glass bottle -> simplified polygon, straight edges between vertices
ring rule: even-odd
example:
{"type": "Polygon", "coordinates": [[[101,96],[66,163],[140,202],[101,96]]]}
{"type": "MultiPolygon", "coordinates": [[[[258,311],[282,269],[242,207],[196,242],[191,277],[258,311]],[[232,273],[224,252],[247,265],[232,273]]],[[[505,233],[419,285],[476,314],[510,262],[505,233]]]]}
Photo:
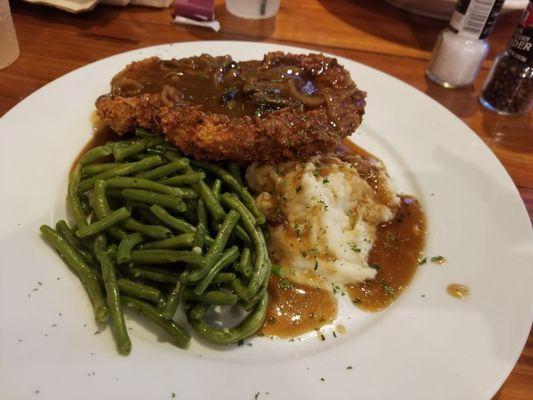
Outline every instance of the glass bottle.
{"type": "Polygon", "coordinates": [[[533,0],[530,0],[518,26],[510,41],[506,51],[499,55],[494,62],[479,99],[481,104],[487,108],[503,115],[514,115],[526,113],[533,105],[533,0]]]}
{"type": "Polygon", "coordinates": [[[459,0],[448,26],[440,33],[426,73],[429,79],[447,88],[454,88],[470,85],[474,81],[489,50],[487,39],[503,5],[504,0],[459,0]]]}

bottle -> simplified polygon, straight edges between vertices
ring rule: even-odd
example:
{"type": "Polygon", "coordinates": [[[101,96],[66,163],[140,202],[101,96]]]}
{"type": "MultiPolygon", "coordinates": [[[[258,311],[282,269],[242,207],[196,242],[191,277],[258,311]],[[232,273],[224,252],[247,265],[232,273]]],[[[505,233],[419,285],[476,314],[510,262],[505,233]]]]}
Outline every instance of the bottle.
{"type": "Polygon", "coordinates": [[[526,113],[533,105],[533,0],[529,1],[528,7],[523,12],[521,20],[514,33],[505,52],[499,55],[494,62],[479,99],[481,104],[487,108],[503,115],[514,115],[526,113]]]}
{"type": "Polygon", "coordinates": [[[429,79],[447,88],[454,88],[467,86],[473,83],[488,52],[489,46],[486,39],[489,35],[505,0],[459,0],[448,26],[440,33],[426,73],[429,79]]]}

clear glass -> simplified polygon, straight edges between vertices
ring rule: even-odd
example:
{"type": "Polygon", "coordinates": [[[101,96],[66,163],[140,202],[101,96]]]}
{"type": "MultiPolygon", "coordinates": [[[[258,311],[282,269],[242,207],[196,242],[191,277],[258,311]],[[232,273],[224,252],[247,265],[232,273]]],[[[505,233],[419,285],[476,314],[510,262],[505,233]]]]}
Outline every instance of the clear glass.
{"type": "Polygon", "coordinates": [[[270,18],[276,15],[279,9],[281,0],[226,0],[226,9],[232,14],[239,17],[250,19],[259,19],[270,18]]]}
{"type": "Polygon", "coordinates": [[[18,58],[20,53],[16,33],[11,14],[8,0],[0,0],[0,69],[2,69],[13,63],[18,58]]]}

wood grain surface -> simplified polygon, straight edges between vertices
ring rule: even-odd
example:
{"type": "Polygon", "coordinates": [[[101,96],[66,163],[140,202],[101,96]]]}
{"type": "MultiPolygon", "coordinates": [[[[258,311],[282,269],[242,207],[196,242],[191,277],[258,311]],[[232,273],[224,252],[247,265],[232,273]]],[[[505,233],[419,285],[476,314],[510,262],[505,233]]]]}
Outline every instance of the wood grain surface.
{"type": "MultiPolygon", "coordinates": [[[[12,10],[21,50],[20,58],[12,65],[0,71],[0,116],[33,92],[54,79],[88,63],[125,51],[152,45],[174,42],[202,40],[239,40],[291,44],[328,52],[358,61],[397,77],[437,100],[471,127],[492,150],[512,177],[533,219],[533,113],[522,117],[500,117],[482,108],[477,101],[477,96],[495,55],[504,49],[518,21],[520,13],[514,12],[500,16],[490,40],[491,52],[474,87],[449,91],[427,81],[424,72],[439,31],[445,26],[444,22],[413,15],[394,8],[378,0],[355,1],[343,0],[283,0],[280,11],[276,18],[260,21],[245,20],[233,16],[226,11],[223,1],[217,0],[216,15],[223,28],[218,33],[202,28],[171,24],[171,10],[136,7],[119,8],[99,5],[92,11],[76,15],[44,6],[32,5],[19,1],[11,1],[12,10]]],[[[533,398],[533,335],[531,334],[514,370],[495,397],[499,400],[529,400],[533,398]]]]}

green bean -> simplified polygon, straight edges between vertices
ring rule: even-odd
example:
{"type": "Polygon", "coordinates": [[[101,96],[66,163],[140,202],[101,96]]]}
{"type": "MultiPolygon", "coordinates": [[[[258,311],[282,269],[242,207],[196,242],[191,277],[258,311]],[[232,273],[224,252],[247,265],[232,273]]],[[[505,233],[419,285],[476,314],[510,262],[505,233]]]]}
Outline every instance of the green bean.
{"type": "Polygon", "coordinates": [[[82,240],[75,236],[74,232],[69,228],[67,224],[63,219],[57,222],[55,227],[57,232],[73,247],[78,251],[85,261],[91,265],[94,265],[96,261],[92,253],[86,250],[87,246],[83,242],[82,240]]]}
{"type": "MultiPolygon", "coordinates": [[[[197,319],[199,320],[203,319],[203,318],[211,306],[212,305],[206,302],[198,302],[190,308],[189,313],[189,317],[193,319],[197,319]]],[[[202,298],[205,296],[196,296],[192,291],[188,291],[190,295],[192,292],[192,296],[196,298],[202,298]]]]}
{"type": "Polygon", "coordinates": [[[160,152],[150,152],[149,149],[146,149],[145,152],[139,153],[132,156],[129,159],[133,161],[139,161],[150,157],[154,155],[162,155],[162,153],[160,152]]]}
{"type": "Polygon", "coordinates": [[[198,222],[196,211],[196,202],[192,200],[186,200],[185,202],[187,207],[186,208],[181,214],[185,220],[193,225],[197,225],[199,221],[198,222]]]}
{"type": "Polygon", "coordinates": [[[107,186],[114,188],[128,188],[143,189],[160,193],[173,196],[180,196],[183,192],[183,190],[169,186],[147,179],[140,177],[115,177],[107,180],[107,186]]]}
{"type": "Polygon", "coordinates": [[[238,194],[239,197],[249,210],[250,210],[257,220],[258,224],[262,224],[266,221],[264,215],[260,212],[255,203],[254,199],[246,188],[239,183],[228,171],[221,167],[212,163],[202,161],[194,160],[190,164],[199,168],[213,173],[217,176],[231,189],[238,194]]]}
{"type": "Polygon", "coordinates": [[[133,233],[128,235],[123,239],[120,242],[118,246],[116,259],[119,264],[123,264],[127,263],[131,261],[131,252],[134,247],[143,241],[143,236],[139,233],[133,233]]]}
{"type": "Polygon", "coordinates": [[[117,258],[117,254],[118,248],[117,244],[113,243],[109,245],[106,250],[108,254],[111,258],[115,260],[117,258]]]}
{"type": "Polygon", "coordinates": [[[195,234],[191,233],[185,233],[180,235],[170,237],[170,238],[159,241],[148,242],[141,247],[142,250],[153,249],[176,249],[191,248],[193,244],[195,234]]]}
{"type": "Polygon", "coordinates": [[[141,178],[157,180],[168,176],[177,171],[182,170],[189,165],[189,159],[182,159],[180,160],[172,161],[171,163],[165,164],[161,166],[148,171],[136,174],[135,176],[141,178]]]}
{"type": "Polygon", "coordinates": [[[202,199],[199,199],[197,205],[197,215],[199,224],[202,224],[206,229],[208,226],[208,221],[207,210],[204,203],[202,199]]]}
{"type": "Polygon", "coordinates": [[[182,219],[174,217],[170,214],[163,208],[157,205],[154,205],[150,207],[151,212],[162,222],[180,232],[188,233],[189,232],[195,232],[195,227],[182,219]]]}
{"type": "Polygon", "coordinates": [[[142,137],[150,137],[157,136],[150,131],[140,127],[137,127],[134,132],[135,136],[142,137]]]}
{"type": "Polygon", "coordinates": [[[190,341],[190,337],[188,333],[173,320],[168,320],[163,318],[158,310],[149,304],[143,301],[127,296],[123,296],[123,300],[126,305],[137,310],[157,324],[163,329],[172,337],[175,344],[181,348],[186,348],[190,341]]]}
{"type": "Polygon", "coordinates": [[[128,295],[132,296],[149,301],[156,304],[160,302],[162,296],[160,290],[151,286],[132,281],[124,278],[120,278],[117,283],[120,291],[128,295]]]}
{"type": "Polygon", "coordinates": [[[180,160],[186,158],[183,156],[175,150],[174,149],[172,150],[167,151],[164,153],[164,157],[171,162],[174,161],[180,160]]]}
{"type": "Polygon", "coordinates": [[[161,316],[166,319],[172,319],[175,314],[183,293],[183,285],[181,281],[178,281],[174,289],[170,293],[167,297],[166,301],[161,311],[161,316]]]}
{"type": "Polygon", "coordinates": [[[177,212],[184,212],[186,205],[182,200],[175,196],[171,196],[163,194],[151,192],[150,191],[135,189],[122,189],[122,195],[127,199],[150,204],[156,204],[169,209],[173,210],[177,212]]]}
{"type": "Polygon", "coordinates": [[[103,280],[107,295],[107,303],[111,319],[112,328],[119,353],[123,355],[128,355],[131,350],[131,342],[128,335],[121,304],[114,263],[105,250],[105,235],[98,235],[94,243],[94,252],[100,264],[103,280]]]}
{"type": "Polygon", "coordinates": [[[92,210],[88,196],[84,194],[79,194],[79,198],[81,203],[81,208],[84,214],[87,215],[91,214],[92,210]]]}
{"type": "Polygon", "coordinates": [[[104,145],[95,147],[86,152],[79,160],[78,163],[82,165],[88,164],[98,159],[111,155],[114,147],[115,143],[109,142],[104,145]]]}
{"type": "Polygon", "coordinates": [[[125,141],[117,143],[114,147],[112,152],[114,157],[115,161],[121,161],[125,159],[138,154],[145,150],[147,144],[142,140],[138,140],[136,141],[125,141]]]}
{"type": "MultiPolygon", "coordinates": [[[[106,194],[107,182],[102,180],[96,180],[94,188],[92,195],[93,195],[93,208],[97,218],[101,219],[108,216],[111,214],[111,210],[107,200],[106,194]]],[[[120,240],[126,237],[127,233],[118,227],[114,226],[108,229],[109,234],[115,238],[115,239],[120,240]]]]}
{"type": "Polygon", "coordinates": [[[108,170],[115,168],[120,165],[124,165],[125,164],[115,163],[102,163],[98,164],[92,164],[83,166],[82,171],[82,177],[86,178],[89,177],[99,174],[108,170]]]}
{"type": "Polygon", "coordinates": [[[195,293],[189,289],[185,289],[183,294],[183,298],[188,301],[196,301],[216,305],[234,305],[238,302],[238,297],[232,293],[220,291],[208,291],[201,295],[195,293]]]}
{"type": "Polygon", "coordinates": [[[246,247],[242,250],[241,254],[241,258],[238,264],[236,264],[238,272],[239,272],[245,277],[248,279],[251,277],[252,271],[252,264],[251,253],[250,249],[246,247]]]}
{"type": "Polygon", "coordinates": [[[260,290],[248,301],[244,301],[242,305],[245,311],[251,311],[262,298],[266,293],[266,292],[268,284],[267,282],[266,284],[262,286],[260,290]]]}
{"type": "Polygon", "coordinates": [[[104,180],[115,177],[120,176],[128,175],[136,172],[146,170],[162,164],[163,163],[162,159],[158,156],[154,156],[135,162],[120,165],[115,168],[105,171],[101,173],[90,178],[84,180],[79,183],[78,187],[78,191],[83,192],[92,188],[96,180],[104,180]]]}
{"type": "Polygon", "coordinates": [[[228,163],[228,170],[229,172],[238,183],[239,185],[244,186],[244,185],[241,173],[241,169],[239,164],[235,162],[232,162],[228,163]]]}
{"type": "Polygon", "coordinates": [[[91,300],[93,307],[96,319],[101,322],[105,322],[108,317],[108,309],[95,271],[85,262],[83,258],[75,248],[52,228],[46,225],[41,225],[40,230],[47,242],[58,251],[61,256],[75,272],[83,284],[91,300]]]}
{"type": "Polygon", "coordinates": [[[218,284],[229,283],[233,282],[236,278],[236,274],[229,272],[220,272],[215,276],[211,282],[211,284],[218,284]]]}
{"type": "Polygon", "coordinates": [[[182,262],[197,266],[203,265],[204,261],[203,257],[191,251],[168,250],[162,249],[151,249],[149,250],[138,250],[132,251],[131,255],[133,263],[146,264],[164,264],[182,262]]]}
{"type": "Polygon", "coordinates": [[[139,267],[141,266],[132,266],[128,267],[118,265],[121,272],[133,278],[139,279],[143,279],[154,282],[163,283],[175,284],[179,279],[179,274],[158,268],[155,268],[147,266],[139,267]]]}
{"type": "Polygon", "coordinates": [[[261,328],[266,315],[267,307],[267,295],[265,291],[263,296],[254,309],[239,326],[232,328],[214,328],[202,320],[204,319],[195,319],[191,318],[190,311],[187,314],[189,322],[198,333],[205,338],[214,342],[225,344],[235,343],[251,335],[261,328]]]}
{"type": "Polygon", "coordinates": [[[76,232],[77,237],[83,238],[94,235],[101,232],[106,230],[110,227],[115,225],[127,219],[132,214],[124,207],[114,211],[107,216],[95,222],[90,225],[79,228],[76,232]]]}
{"type": "Polygon", "coordinates": [[[225,193],[221,200],[222,204],[237,211],[241,216],[241,222],[245,227],[248,226],[255,227],[257,224],[256,220],[252,213],[246,207],[238,198],[238,197],[232,194],[225,193]]]}
{"type": "Polygon", "coordinates": [[[238,224],[235,228],[234,232],[237,237],[247,246],[251,246],[252,245],[252,241],[250,237],[243,228],[239,225],[238,224]]]}
{"type": "Polygon", "coordinates": [[[157,219],[150,210],[150,206],[146,204],[142,203],[138,203],[130,201],[126,203],[127,205],[135,208],[140,218],[140,222],[151,225],[160,225],[160,222],[158,218],[157,219]]]}
{"type": "Polygon", "coordinates": [[[129,141],[123,141],[115,143],[113,150],[113,154],[115,161],[121,161],[127,158],[137,155],[143,151],[147,148],[163,142],[163,138],[159,136],[147,136],[140,139],[133,140],[129,141]]]}
{"type": "Polygon", "coordinates": [[[199,269],[192,272],[191,273],[188,278],[190,282],[195,282],[200,280],[206,276],[213,267],[225,248],[231,234],[239,219],[239,214],[232,209],[227,215],[214,241],[206,255],[204,265],[199,269]]]}
{"type": "MultiPolygon", "coordinates": [[[[120,188],[108,188],[110,187],[106,188],[105,195],[108,197],[117,199],[123,202],[124,199],[122,195],[122,189],[120,188]]],[[[101,181],[104,182],[108,182],[106,181],[101,181]]]]}
{"type": "Polygon", "coordinates": [[[207,184],[203,181],[191,185],[200,195],[206,207],[213,218],[217,222],[221,222],[224,218],[225,212],[214,194],[207,184]]]}
{"type": "MultiPolygon", "coordinates": [[[[201,172],[191,172],[166,178],[159,181],[161,183],[166,185],[175,186],[179,186],[186,185],[199,182],[205,179],[205,173],[201,172]]],[[[179,162],[178,160],[174,162],[179,162]]]]}
{"type": "Polygon", "coordinates": [[[215,276],[226,267],[235,261],[239,256],[239,251],[237,246],[233,246],[227,250],[226,250],[196,287],[193,292],[198,295],[202,295],[207,288],[211,283],[215,276]]]}
{"type": "Polygon", "coordinates": [[[78,191],[79,186],[81,177],[81,164],[78,163],[70,175],[69,180],[67,192],[67,203],[71,214],[74,220],[75,224],[79,227],[88,226],[87,217],[84,213],[80,197],[78,191]]]}
{"type": "MultiPolygon", "coordinates": [[[[246,290],[246,299],[251,299],[257,292],[264,281],[270,275],[271,265],[264,237],[259,227],[255,226],[254,222],[247,218],[246,214],[240,214],[245,230],[251,238],[255,249],[255,265],[246,290]]],[[[225,205],[240,212],[243,212],[243,205],[237,197],[230,194],[226,193],[222,196],[221,200],[225,205]]]]}
{"type": "Polygon", "coordinates": [[[151,238],[157,240],[162,240],[168,238],[173,235],[171,231],[165,227],[158,225],[150,225],[141,223],[136,220],[132,218],[128,218],[123,224],[123,227],[127,230],[131,231],[138,232],[151,238]]]}
{"type": "Polygon", "coordinates": [[[197,225],[195,233],[193,237],[192,248],[193,246],[193,251],[197,251],[201,254],[202,251],[204,246],[205,240],[206,235],[207,237],[207,230],[205,226],[201,222],[197,225]]]}
{"type": "Polygon", "coordinates": [[[211,188],[212,191],[215,197],[219,202],[222,188],[222,182],[221,180],[217,178],[214,182],[211,188]]]}

